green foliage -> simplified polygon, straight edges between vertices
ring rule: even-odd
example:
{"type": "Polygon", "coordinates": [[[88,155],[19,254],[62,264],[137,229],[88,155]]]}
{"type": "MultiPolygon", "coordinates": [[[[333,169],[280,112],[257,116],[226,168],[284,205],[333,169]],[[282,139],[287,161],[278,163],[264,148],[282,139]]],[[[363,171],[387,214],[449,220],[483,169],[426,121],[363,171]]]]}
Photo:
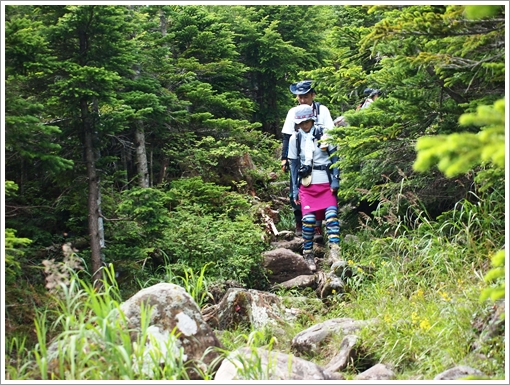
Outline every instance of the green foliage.
{"type": "Polygon", "coordinates": [[[265,247],[262,237],[262,230],[246,215],[240,215],[233,220],[226,214],[215,215],[204,212],[199,206],[187,206],[177,208],[172,212],[171,220],[167,229],[168,234],[166,240],[167,252],[172,262],[185,264],[197,272],[207,261],[214,263],[208,270],[208,276],[222,280],[233,279],[245,284],[252,285],[260,282],[263,275],[260,264],[261,254],[265,247]]]}
{"type": "Polygon", "coordinates": [[[5,254],[5,258],[4,263],[5,279],[7,284],[12,283],[21,272],[21,264],[23,261],[23,255],[25,254],[24,247],[29,245],[33,241],[27,238],[20,238],[16,237],[16,230],[7,228],[5,230],[5,246],[4,250],[5,254]]]}
{"type": "MultiPolygon", "coordinates": [[[[377,316],[380,322],[366,329],[361,348],[396,366],[401,379],[429,377],[462,361],[475,364],[491,377],[503,376],[504,348],[500,336],[478,342],[472,315],[486,315],[493,306],[478,299],[500,299],[504,289],[505,194],[504,149],[505,41],[504,6],[420,5],[333,6],[69,5],[9,5],[5,7],[6,180],[6,205],[6,279],[11,282],[6,300],[9,347],[6,372],[12,379],[44,378],[51,363],[56,363],[56,379],[139,379],[144,350],[131,344],[122,323],[113,317],[117,304],[81,283],[65,285],[65,307],[57,299],[58,311],[41,315],[36,324],[40,345],[34,352],[16,335],[31,322],[32,308],[47,302],[40,296],[40,249],[59,246],[64,230],[88,238],[86,193],[90,180],[85,167],[97,167],[106,235],[105,259],[119,267],[122,293],[132,292],[138,281],[173,280],[189,288],[198,302],[207,300],[206,287],[211,280],[235,279],[249,287],[262,287],[265,281],[259,257],[267,247],[266,235],[254,216],[260,201],[284,195],[267,184],[268,174],[278,168],[279,131],[286,110],[294,104],[288,83],[304,78],[315,79],[319,100],[335,115],[345,115],[350,126],[334,130],[342,174],[339,197],[345,215],[358,215],[352,208],[364,200],[373,203],[372,212],[359,217],[360,242],[342,244],[342,251],[352,267],[367,265],[375,274],[356,274],[347,283],[347,290],[318,306],[305,306],[297,323],[289,326],[289,333],[332,315],[369,319],[377,316]],[[138,132],[144,133],[151,188],[138,189],[138,132]],[[416,172],[416,146],[435,136],[426,172],[416,172]],[[381,88],[384,94],[366,110],[355,112],[365,87],[381,88]],[[84,129],[91,129],[96,164],[84,163],[84,129]],[[45,343],[60,331],[57,359],[52,361],[45,343]],[[442,161],[444,168],[458,177],[448,178],[431,166],[442,161]],[[489,359],[476,362],[476,354],[485,354],[489,359]],[[43,321],[56,318],[55,328],[43,321]],[[492,257],[492,269],[488,267],[487,255],[492,257]],[[248,191],[259,199],[247,199],[248,191]]],[[[165,354],[164,369],[151,379],[184,379],[179,354],[165,354]]],[[[261,336],[235,341],[230,332],[222,334],[228,343],[267,346],[273,333],[265,329],[261,336]]],[[[248,378],[267,378],[256,358],[245,367],[248,378]]],[[[291,228],[292,213],[281,210],[281,229],[291,228]]],[[[291,337],[278,335],[281,350],[289,349],[291,337]]],[[[310,288],[293,294],[317,296],[310,288]]],[[[114,289],[108,294],[116,301],[121,294],[114,289]]],[[[342,224],[344,233],[354,229],[342,224]]],[[[91,250],[82,250],[85,260],[91,250]]]]}
{"type": "MultiPolygon", "coordinates": [[[[504,276],[504,253],[498,249],[504,242],[504,207],[501,200],[485,193],[475,205],[467,201],[459,202],[459,207],[435,221],[420,220],[413,228],[401,222],[399,235],[382,237],[368,226],[358,234],[359,242],[342,243],[342,256],[349,264],[368,267],[374,272],[372,278],[365,277],[355,282],[355,290],[346,290],[334,311],[335,316],[378,320],[362,330],[359,351],[366,352],[372,362],[390,362],[398,368],[397,379],[416,378],[430,378],[460,362],[473,365],[481,370],[492,379],[503,375],[500,364],[504,354],[504,348],[500,336],[494,339],[481,341],[472,326],[490,315],[491,307],[480,304],[480,290],[493,279],[494,286],[484,289],[484,295],[499,298],[505,287],[500,285],[504,276]],[[488,278],[483,278],[486,267],[486,254],[494,254],[493,269],[488,278]],[[476,353],[486,354],[492,358],[481,362],[476,359],[476,353]]],[[[350,278],[346,280],[346,287],[352,287],[350,278]]]]}
{"type": "MultiPolygon", "coordinates": [[[[23,165],[27,164],[33,167],[37,167],[55,174],[71,168],[74,162],[61,156],[62,146],[55,140],[62,132],[57,126],[48,122],[45,112],[45,106],[32,97],[23,97],[17,93],[21,91],[17,81],[7,79],[7,90],[5,122],[6,126],[5,144],[6,154],[11,160],[12,165],[23,165]]],[[[9,170],[9,175],[14,176],[13,170],[9,170]]]]}
{"type": "Polygon", "coordinates": [[[162,237],[165,228],[168,224],[168,198],[164,191],[152,188],[134,188],[124,192],[122,201],[119,203],[118,210],[121,215],[129,215],[131,220],[136,221],[143,229],[143,234],[139,234],[137,238],[141,236],[148,239],[149,243],[153,243],[157,239],[162,237]]]}
{"type": "Polygon", "coordinates": [[[498,5],[469,5],[465,7],[466,17],[474,19],[479,19],[487,17],[491,17],[496,15],[502,11],[502,7],[498,5]]]}
{"type": "Polygon", "coordinates": [[[249,213],[250,205],[245,196],[228,191],[230,188],[203,181],[197,177],[173,181],[166,192],[158,189],[132,189],[125,192],[125,199],[118,204],[118,214],[129,219],[115,224],[115,229],[111,229],[112,243],[106,252],[111,260],[121,259],[126,251],[125,246],[132,248],[131,255],[133,259],[144,259],[156,252],[168,256],[167,263],[187,266],[192,271],[201,271],[204,265],[211,264],[207,271],[207,279],[234,279],[245,284],[259,282],[263,275],[260,265],[260,253],[266,248],[262,230],[249,213]]]}
{"type": "Polygon", "coordinates": [[[198,176],[193,178],[183,178],[172,182],[167,192],[169,199],[170,207],[175,208],[181,205],[196,205],[201,207],[204,212],[220,214],[221,213],[227,213],[231,214],[233,218],[249,209],[249,205],[245,197],[239,194],[229,192],[230,188],[209,182],[205,182],[198,176]]]}
{"type": "MultiPolygon", "coordinates": [[[[357,206],[363,201],[376,204],[380,202],[397,202],[401,194],[414,193],[431,215],[435,216],[452,207],[472,186],[472,173],[453,180],[445,178],[439,172],[417,173],[413,167],[416,159],[415,143],[422,138],[438,135],[456,134],[465,131],[473,135],[478,131],[474,125],[462,126],[459,122],[460,114],[474,112],[479,105],[489,105],[504,96],[504,62],[501,49],[503,42],[503,19],[499,14],[482,21],[465,19],[464,6],[411,5],[407,6],[361,6],[343,7],[338,11],[343,17],[327,39],[335,50],[336,58],[327,66],[303,74],[319,81],[318,91],[331,95],[329,107],[333,115],[344,115],[350,126],[336,129],[331,133],[337,146],[341,173],[339,200],[341,204],[357,206]],[[367,87],[382,89],[383,93],[368,109],[355,112],[355,108],[362,100],[362,90],[367,87]]],[[[464,157],[456,157],[464,165],[470,161],[464,157]]]]}
{"type": "MultiPolygon", "coordinates": [[[[483,163],[493,164],[496,169],[504,169],[505,163],[505,100],[501,99],[496,102],[493,107],[485,106],[479,106],[476,114],[466,114],[461,116],[460,123],[464,125],[472,124],[482,126],[482,130],[477,135],[468,133],[454,134],[444,137],[420,138],[416,146],[418,154],[414,168],[422,171],[428,169],[433,162],[439,161],[438,168],[450,177],[456,176],[460,173],[469,171],[476,165],[483,163]]],[[[504,251],[498,251],[492,258],[493,268],[484,276],[487,282],[502,278],[495,287],[483,290],[481,296],[482,300],[489,298],[496,300],[504,296],[505,291],[504,272],[504,251]]],[[[481,179],[493,176],[490,172],[482,173],[481,179]]],[[[504,180],[501,172],[500,177],[504,180]]]]}
{"type": "Polygon", "coordinates": [[[491,257],[491,264],[493,268],[488,271],[484,278],[487,283],[496,283],[496,285],[492,287],[487,288],[483,290],[480,297],[481,301],[486,301],[489,297],[493,302],[505,297],[505,250],[500,250],[491,257]]]}
{"type": "Polygon", "coordinates": [[[248,67],[243,83],[252,92],[255,105],[255,120],[262,123],[262,131],[278,137],[281,129],[281,120],[292,105],[292,96],[288,88],[290,81],[297,81],[298,71],[305,69],[312,69],[325,62],[330,53],[328,46],[316,43],[323,40],[325,30],[333,21],[331,7],[309,6],[249,5],[251,6],[215,7],[211,8],[216,12],[230,25],[234,34],[234,44],[238,47],[240,60],[248,67]]]}
{"type": "Polygon", "coordinates": [[[492,106],[478,106],[476,114],[471,113],[462,115],[459,119],[459,123],[464,126],[471,125],[483,126],[478,134],[466,133],[457,133],[449,135],[440,135],[423,137],[419,138],[416,144],[417,157],[413,166],[416,171],[424,171],[428,169],[433,165],[437,163],[439,169],[449,177],[453,177],[467,172],[480,164],[492,163],[497,167],[504,168],[505,156],[505,100],[501,99],[492,106]]]}
{"type": "Polygon", "coordinates": [[[205,271],[212,262],[207,262],[201,269],[198,275],[195,274],[192,269],[184,265],[183,268],[183,275],[176,275],[172,270],[175,266],[165,265],[165,274],[164,278],[165,282],[173,283],[183,287],[193,299],[199,308],[201,308],[212,298],[212,294],[208,290],[208,282],[205,276],[205,271]]]}
{"type": "MultiPolygon", "coordinates": [[[[251,350],[248,356],[237,354],[233,352],[229,354],[225,349],[223,352],[225,359],[231,362],[236,368],[236,373],[235,380],[269,380],[273,378],[276,367],[276,362],[271,359],[271,356],[276,340],[273,336],[268,336],[267,330],[254,330],[247,334],[239,334],[235,337],[234,345],[246,346],[251,350]],[[267,365],[262,365],[262,358],[257,349],[260,347],[268,351],[269,357],[267,365]]],[[[291,360],[289,363],[289,371],[291,364],[291,360]]]]}
{"type": "Polygon", "coordinates": [[[4,184],[5,194],[5,196],[14,196],[18,190],[18,185],[12,181],[6,180],[4,184]]]}

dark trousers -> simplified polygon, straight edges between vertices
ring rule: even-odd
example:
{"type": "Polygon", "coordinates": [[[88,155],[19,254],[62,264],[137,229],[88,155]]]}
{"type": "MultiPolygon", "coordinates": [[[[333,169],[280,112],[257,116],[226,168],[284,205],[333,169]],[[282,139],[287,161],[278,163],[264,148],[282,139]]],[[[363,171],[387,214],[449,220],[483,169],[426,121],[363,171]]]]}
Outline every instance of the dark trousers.
{"type": "Polygon", "coordinates": [[[290,175],[290,191],[289,193],[291,205],[293,209],[295,219],[296,223],[297,226],[301,227],[302,217],[301,205],[297,205],[294,201],[293,194],[293,189],[292,178],[290,175]]]}

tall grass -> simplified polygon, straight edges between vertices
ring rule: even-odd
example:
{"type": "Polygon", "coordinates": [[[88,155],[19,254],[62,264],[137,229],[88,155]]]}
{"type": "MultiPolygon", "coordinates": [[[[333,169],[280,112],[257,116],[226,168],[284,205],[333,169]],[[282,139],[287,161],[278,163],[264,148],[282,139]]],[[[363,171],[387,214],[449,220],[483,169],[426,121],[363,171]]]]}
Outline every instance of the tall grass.
{"type": "Polygon", "coordinates": [[[165,262],[150,279],[143,281],[138,279],[137,281],[141,289],[145,288],[152,285],[163,282],[168,283],[172,283],[183,287],[186,291],[193,299],[199,308],[201,308],[209,302],[213,297],[209,290],[209,281],[206,277],[206,271],[209,266],[215,264],[212,262],[205,263],[201,268],[197,275],[192,268],[181,264],[169,264],[167,255],[163,252],[162,252],[165,262]]]}
{"type": "Polygon", "coordinates": [[[250,352],[249,356],[230,352],[234,349],[234,345],[229,349],[220,350],[224,357],[237,367],[237,373],[234,380],[271,380],[276,368],[276,361],[270,357],[276,342],[276,338],[272,336],[269,329],[264,329],[260,330],[252,330],[247,334],[243,332],[234,335],[234,339],[233,344],[238,347],[248,347],[250,352]],[[257,348],[262,348],[269,352],[266,363],[257,348]]]}
{"type": "MultiPolygon", "coordinates": [[[[343,305],[332,308],[332,314],[360,319],[373,319],[378,321],[363,329],[360,350],[368,353],[372,362],[384,362],[393,365],[397,370],[399,379],[431,379],[439,373],[456,365],[465,364],[481,369],[489,378],[504,378],[504,342],[502,336],[483,341],[472,324],[489,316],[493,303],[480,300],[480,296],[490,280],[485,279],[489,264],[489,257],[504,244],[504,209],[498,200],[480,200],[475,203],[467,201],[460,202],[452,211],[442,215],[437,222],[428,220],[426,215],[419,216],[420,220],[411,224],[403,220],[393,224],[398,231],[391,232],[385,227],[385,236],[381,237],[372,227],[366,226],[358,235],[360,242],[342,245],[343,255],[352,264],[372,266],[374,272],[359,279],[363,272],[357,275],[357,281],[348,282],[348,291],[342,295],[343,305]],[[479,358],[489,350],[491,355],[487,359],[479,358]]],[[[501,278],[501,267],[494,276],[501,278]]]]}
{"type": "MultiPolygon", "coordinates": [[[[9,379],[74,380],[185,380],[189,378],[186,368],[182,349],[177,342],[176,331],[162,332],[149,324],[151,308],[141,308],[141,326],[139,330],[130,329],[128,323],[120,307],[118,288],[114,279],[115,274],[112,267],[104,271],[108,278],[103,281],[103,287],[100,292],[73,272],[67,284],[60,284],[60,295],[54,295],[57,316],[54,322],[48,323],[49,308],[39,312],[35,324],[38,342],[33,350],[24,350],[22,346],[15,346],[20,355],[15,363],[7,363],[6,370],[9,379]],[[46,340],[50,330],[57,335],[50,341],[46,340]]],[[[210,379],[210,374],[204,373],[205,377],[210,379]]],[[[13,340],[11,346],[18,344],[13,340]]]]}
{"type": "MultiPolygon", "coordinates": [[[[306,317],[297,318],[294,325],[285,332],[294,334],[277,337],[273,348],[291,354],[290,341],[297,331],[331,318],[342,317],[374,321],[362,330],[357,348],[359,358],[343,372],[347,379],[351,379],[362,370],[380,361],[393,367],[398,380],[431,380],[438,374],[457,365],[467,365],[481,370],[488,379],[505,379],[505,337],[499,334],[485,339],[475,325],[488,320],[492,314],[493,302],[485,301],[481,297],[493,280],[499,280],[500,286],[484,295],[499,298],[504,287],[503,257],[498,250],[504,245],[504,206],[496,193],[459,202],[452,211],[445,213],[436,220],[431,220],[426,212],[420,210],[420,204],[408,208],[405,216],[395,215],[391,203],[374,218],[367,221],[357,234],[358,242],[342,242],[342,256],[354,273],[346,282],[345,291],[334,294],[324,300],[327,310],[314,309],[310,314],[309,307],[303,313],[306,317]],[[493,261],[493,273],[487,275],[491,255],[497,256],[493,261]]],[[[337,351],[325,345],[321,354],[307,358],[324,367],[337,351]]],[[[238,346],[235,342],[242,331],[231,331],[222,333],[222,340],[232,349],[238,346]]],[[[292,289],[277,292],[281,296],[314,296],[313,292],[292,289]]],[[[254,368],[250,378],[267,378],[254,368]]],[[[265,330],[266,336],[275,334],[279,331],[265,330]]],[[[298,301],[293,301],[292,307],[300,306],[298,301]]],[[[251,364],[257,368],[257,360],[251,364]]],[[[249,364],[243,361],[243,368],[249,364]]]]}

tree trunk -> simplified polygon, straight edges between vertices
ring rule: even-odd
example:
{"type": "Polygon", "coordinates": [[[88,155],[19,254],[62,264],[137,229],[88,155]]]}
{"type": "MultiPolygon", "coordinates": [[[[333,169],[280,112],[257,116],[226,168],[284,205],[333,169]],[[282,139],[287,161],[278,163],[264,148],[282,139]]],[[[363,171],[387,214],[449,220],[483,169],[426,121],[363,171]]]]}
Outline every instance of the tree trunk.
{"type": "Polygon", "coordinates": [[[169,164],[169,157],[165,155],[162,155],[160,163],[161,163],[160,168],[159,177],[158,175],[157,185],[161,185],[165,179],[166,177],[167,171],[169,164]]]}
{"type": "Polygon", "coordinates": [[[137,166],[137,170],[139,177],[139,186],[143,188],[149,188],[149,175],[147,157],[146,153],[145,136],[143,125],[144,122],[138,121],[136,125],[135,142],[136,146],[137,166]]]}
{"type": "Polygon", "coordinates": [[[102,272],[101,244],[100,225],[100,209],[99,205],[100,193],[99,181],[95,163],[94,135],[94,128],[91,122],[91,117],[88,110],[87,101],[83,99],[81,102],[81,117],[83,125],[85,153],[88,183],[88,224],[90,241],[91,257],[91,265],[92,269],[94,286],[98,288],[101,284],[102,272]]]}

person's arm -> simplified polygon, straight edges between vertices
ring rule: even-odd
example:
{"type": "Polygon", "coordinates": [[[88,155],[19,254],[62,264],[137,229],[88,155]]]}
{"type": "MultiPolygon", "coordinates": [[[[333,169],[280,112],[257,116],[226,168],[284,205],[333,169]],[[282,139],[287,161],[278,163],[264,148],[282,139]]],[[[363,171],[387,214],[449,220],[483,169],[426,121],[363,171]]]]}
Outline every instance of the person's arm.
{"type": "Polygon", "coordinates": [[[290,164],[291,180],[292,186],[294,186],[293,190],[292,188],[293,195],[292,199],[297,203],[299,202],[299,189],[298,172],[300,163],[299,159],[290,159],[290,164]]]}
{"type": "Polygon", "coordinates": [[[282,134],[287,134],[291,135],[295,132],[294,115],[295,107],[292,107],[288,112],[283,126],[282,129],[282,134]]]}
{"type": "MultiPolygon", "coordinates": [[[[337,167],[332,167],[330,168],[331,172],[331,180],[330,187],[333,192],[336,192],[339,188],[340,175],[339,168],[337,167]]],[[[334,164],[335,164],[339,159],[338,155],[332,155],[330,159],[333,165],[334,164]]]]}
{"type": "Polygon", "coordinates": [[[282,143],[282,147],[281,164],[282,170],[285,172],[289,171],[288,158],[289,142],[291,135],[292,134],[283,134],[282,143]]]}
{"type": "Polygon", "coordinates": [[[294,108],[290,108],[288,112],[282,130],[282,145],[281,166],[283,171],[288,171],[288,152],[289,140],[292,135],[295,131],[295,126],[293,118],[294,118],[294,108]]]}
{"type": "Polygon", "coordinates": [[[288,156],[290,164],[290,179],[291,189],[293,193],[292,199],[295,201],[299,201],[298,192],[299,194],[299,186],[298,171],[300,166],[300,162],[299,155],[297,149],[297,133],[291,136],[289,143],[289,152],[288,156]]]}

